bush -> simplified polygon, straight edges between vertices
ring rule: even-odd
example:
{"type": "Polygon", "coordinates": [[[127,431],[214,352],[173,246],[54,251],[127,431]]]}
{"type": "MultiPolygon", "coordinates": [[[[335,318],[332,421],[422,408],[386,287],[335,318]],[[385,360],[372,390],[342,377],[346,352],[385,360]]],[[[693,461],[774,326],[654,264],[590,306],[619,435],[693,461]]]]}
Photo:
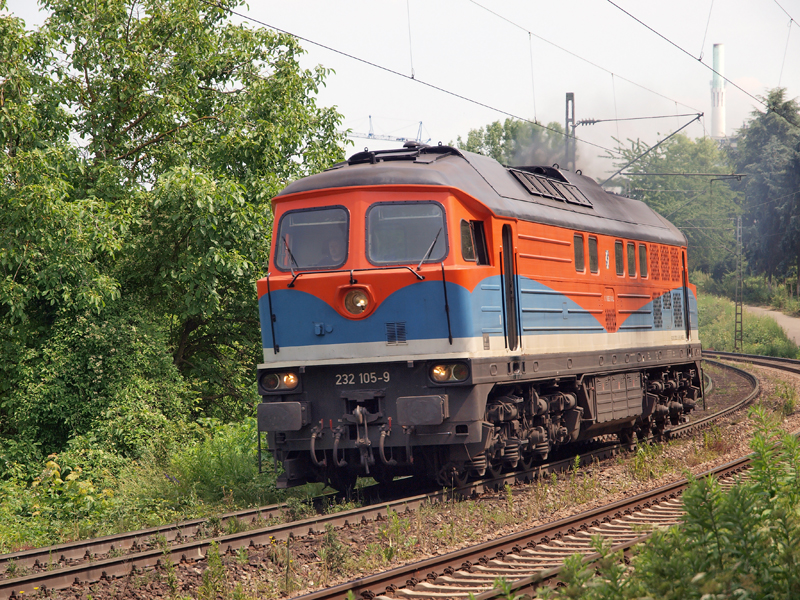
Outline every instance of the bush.
{"type": "Polygon", "coordinates": [[[172,423],[185,421],[192,414],[192,393],[171,361],[164,326],[131,301],[117,303],[114,308],[99,316],[91,312],[64,314],[56,321],[37,355],[21,368],[21,379],[4,408],[11,415],[12,436],[16,439],[36,440],[46,454],[64,450],[70,437],[88,435],[105,448],[130,458],[141,456],[154,440],[169,433],[172,423]]]}
{"type": "Polygon", "coordinates": [[[210,504],[224,502],[231,506],[251,506],[273,502],[276,498],[275,477],[271,461],[265,459],[263,466],[266,474],[259,474],[257,460],[257,431],[255,418],[249,417],[242,422],[223,424],[214,419],[201,419],[195,435],[200,439],[183,448],[174,450],[164,462],[152,456],[140,465],[132,468],[125,478],[122,492],[132,496],[162,499],[173,509],[199,504],[210,504]]]}
{"type": "Polygon", "coordinates": [[[565,586],[555,591],[541,590],[542,598],[606,599],[661,598],[668,600],[727,598],[800,598],[800,578],[796,566],[800,560],[800,512],[797,508],[800,497],[800,443],[794,436],[777,431],[774,416],[757,406],[750,413],[756,424],[756,433],[751,444],[754,457],[748,479],[741,480],[726,492],[714,478],[694,481],[683,495],[684,513],[683,524],[664,530],[656,530],[650,540],[636,551],[632,570],[625,567],[621,554],[612,554],[608,543],[595,544],[603,557],[592,565],[583,565],[577,556],[568,561],[560,576],[565,586]]]}

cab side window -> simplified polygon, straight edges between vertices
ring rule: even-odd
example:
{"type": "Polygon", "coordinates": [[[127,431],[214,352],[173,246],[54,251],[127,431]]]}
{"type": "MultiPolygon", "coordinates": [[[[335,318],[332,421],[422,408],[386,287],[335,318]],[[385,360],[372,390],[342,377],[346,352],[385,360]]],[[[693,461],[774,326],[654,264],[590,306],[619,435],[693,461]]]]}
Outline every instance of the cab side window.
{"type": "Polygon", "coordinates": [[[465,261],[476,262],[477,265],[489,265],[488,250],[483,221],[467,221],[462,219],[460,224],[462,255],[465,261]]]}

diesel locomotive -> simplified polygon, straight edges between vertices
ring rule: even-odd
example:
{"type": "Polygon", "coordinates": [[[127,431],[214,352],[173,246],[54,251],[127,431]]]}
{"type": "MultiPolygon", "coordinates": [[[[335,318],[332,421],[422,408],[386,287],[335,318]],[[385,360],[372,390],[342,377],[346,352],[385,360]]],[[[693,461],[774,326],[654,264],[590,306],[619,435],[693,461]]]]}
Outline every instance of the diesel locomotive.
{"type": "Polygon", "coordinates": [[[277,482],[283,488],[321,480],[345,490],[361,475],[384,481],[406,474],[430,477],[444,486],[545,460],[554,449],[611,433],[630,445],[637,437],[660,436],[668,423],[678,423],[702,396],[701,345],[698,336],[696,289],[688,282],[686,239],[678,229],[642,202],[606,192],[591,178],[553,166],[504,166],[490,158],[447,146],[411,144],[395,150],[361,152],[323,172],[294,182],[273,199],[274,224],[268,275],[257,283],[264,358],[257,372],[259,440],[266,431],[269,450],[284,469],[277,482]]]}

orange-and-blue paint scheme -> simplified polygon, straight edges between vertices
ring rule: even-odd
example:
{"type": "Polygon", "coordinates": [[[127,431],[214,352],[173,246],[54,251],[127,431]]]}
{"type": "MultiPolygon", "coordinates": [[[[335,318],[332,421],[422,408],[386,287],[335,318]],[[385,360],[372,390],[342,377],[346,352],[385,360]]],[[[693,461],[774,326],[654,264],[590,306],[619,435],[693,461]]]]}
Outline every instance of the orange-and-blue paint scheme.
{"type": "Polygon", "coordinates": [[[686,240],[680,231],[641,202],[606,192],[589,177],[551,167],[504,167],[492,159],[451,148],[412,145],[395,151],[363,152],[325,172],[294,182],[273,200],[274,220],[269,275],[257,282],[264,361],[258,368],[258,426],[285,470],[277,485],[288,487],[310,481],[328,481],[340,490],[365,473],[382,480],[398,474],[424,474],[447,486],[465,477],[543,459],[556,446],[615,432],[627,443],[633,436],[662,435],[668,421],[677,423],[702,395],[696,290],[688,281],[686,240]]]}

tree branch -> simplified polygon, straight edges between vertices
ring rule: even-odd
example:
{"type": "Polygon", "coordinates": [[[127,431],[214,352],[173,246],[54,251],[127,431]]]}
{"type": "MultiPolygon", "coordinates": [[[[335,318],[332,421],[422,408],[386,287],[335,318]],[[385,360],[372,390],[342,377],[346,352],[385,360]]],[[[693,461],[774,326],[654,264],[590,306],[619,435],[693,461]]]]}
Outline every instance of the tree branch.
{"type": "Polygon", "coordinates": [[[122,160],[146,147],[156,143],[160,141],[171,134],[204,120],[214,120],[221,123],[222,121],[218,118],[214,116],[204,116],[194,121],[181,125],[161,134],[150,140],[144,142],[135,148],[121,155],[114,158],[114,160],[122,160]]]}

